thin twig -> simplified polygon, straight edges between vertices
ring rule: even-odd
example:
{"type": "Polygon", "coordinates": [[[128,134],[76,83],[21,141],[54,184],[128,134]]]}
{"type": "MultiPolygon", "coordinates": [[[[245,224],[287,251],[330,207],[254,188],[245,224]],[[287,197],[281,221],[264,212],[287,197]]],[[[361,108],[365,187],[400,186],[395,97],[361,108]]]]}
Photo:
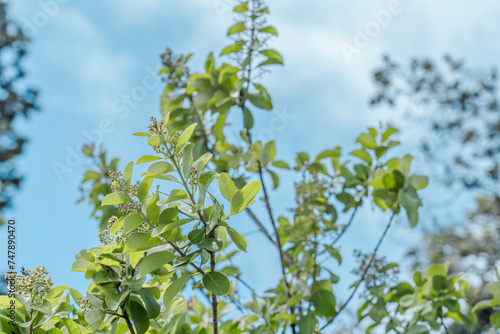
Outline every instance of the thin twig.
{"type": "MultiPolygon", "coordinates": [[[[285,268],[286,268],[284,260],[284,254],[283,247],[276,222],[275,223],[273,212],[272,214],[272,209],[263,176],[261,162],[257,159],[258,165],[258,171],[263,190],[265,203],[273,229],[275,234],[277,245],[279,252],[282,271],[284,288],[285,288],[285,292],[289,299],[292,297],[290,292],[290,288],[288,282],[286,278],[286,272],[285,268]]],[[[295,334],[296,332],[295,326],[294,322],[291,326],[292,332],[295,334]]],[[[294,311],[292,307],[290,307],[291,314],[293,315],[294,311]]]]}
{"type": "Polygon", "coordinates": [[[360,285],[364,280],[366,275],[374,260],[377,252],[389,229],[396,214],[396,212],[399,207],[398,205],[393,211],[388,223],[374,250],[370,256],[368,263],[366,264],[362,273],[359,280],[357,281],[351,294],[345,303],[341,306],[339,310],[321,329],[322,331],[327,327],[332,324],[335,319],[346,307],[351,301],[355,295],[360,285]]]}
{"type": "MultiPolygon", "coordinates": [[[[346,223],[345,228],[336,238],[330,245],[332,247],[338,242],[352,224],[355,216],[359,207],[356,207],[351,215],[349,220],[347,224],[346,223]]],[[[324,249],[317,255],[320,256],[326,253],[327,252],[326,249],[324,249]]]]}
{"type": "Polygon", "coordinates": [[[272,243],[276,245],[276,242],[271,236],[263,225],[250,208],[246,208],[245,210],[250,217],[255,223],[259,229],[272,243]]]}
{"type": "Polygon", "coordinates": [[[355,216],[357,212],[359,207],[356,207],[351,215],[351,216],[347,224],[346,224],[344,229],[336,238],[336,239],[329,245],[333,247],[341,238],[352,224],[355,216]]]}
{"type": "MultiPolygon", "coordinates": [[[[212,307],[213,329],[213,334],[217,334],[218,332],[218,302],[217,297],[218,296],[213,293],[212,294],[212,307]]],[[[211,272],[215,272],[216,258],[215,253],[214,251],[210,251],[210,262],[211,272]]],[[[210,233],[211,238],[215,238],[215,229],[213,229],[210,233]]]]}
{"type": "Polygon", "coordinates": [[[443,327],[444,328],[446,333],[449,334],[448,328],[447,327],[442,316],[440,316],[440,319],[442,323],[443,327]]]}

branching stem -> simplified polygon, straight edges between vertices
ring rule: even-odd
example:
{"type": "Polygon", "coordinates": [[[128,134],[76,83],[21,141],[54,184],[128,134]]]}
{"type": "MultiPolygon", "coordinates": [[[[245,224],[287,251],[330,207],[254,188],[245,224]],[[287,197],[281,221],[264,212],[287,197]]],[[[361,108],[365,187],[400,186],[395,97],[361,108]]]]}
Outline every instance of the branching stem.
{"type": "Polygon", "coordinates": [[[359,280],[354,284],[354,289],[349,297],[346,302],[342,305],[338,311],[321,329],[322,330],[331,325],[341,312],[344,310],[354,297],[359,287],[366,277],[366,275],[374,260],[377,252],[383,241],[388,231],[391,226],[393,220],[396,215],[397,209],[399,208],[399,204],[393,211],[388,223],[385,228],[383,233],[378,242],[374,250],[370,256],[369,260],[365,266],[359,280]]]}

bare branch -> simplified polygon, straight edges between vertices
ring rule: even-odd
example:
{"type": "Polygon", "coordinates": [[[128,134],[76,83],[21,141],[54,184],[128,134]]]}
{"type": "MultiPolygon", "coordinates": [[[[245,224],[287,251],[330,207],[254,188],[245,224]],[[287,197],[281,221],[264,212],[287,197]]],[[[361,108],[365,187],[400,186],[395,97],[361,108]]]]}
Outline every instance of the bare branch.
{"type": "Polygon", "coordinates": [[[320,329],[323,330],[327,327],[333,323],[336,318],[346,307],[351,301],[355,295],[360,285],[365,279],[366,275],[374,260],[377,252],[389,229],[396,214],[396,212],[399,207],[399,204],[393,211],[388,223],[374,250],[370,256],[368,263],[366,264],[359,280],[357,281],[351,294],[347,300],[340,308],[330,321],[329,321],[320,329]]]}

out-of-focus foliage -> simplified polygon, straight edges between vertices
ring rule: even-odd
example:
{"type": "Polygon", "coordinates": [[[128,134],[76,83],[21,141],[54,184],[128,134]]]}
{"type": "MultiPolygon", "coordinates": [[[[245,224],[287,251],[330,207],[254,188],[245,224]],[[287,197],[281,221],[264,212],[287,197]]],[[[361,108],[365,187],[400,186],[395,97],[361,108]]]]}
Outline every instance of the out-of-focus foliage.
{"type": "MultiPolygon", "coordinates": [[[[3,0],[0,4],[0,210],[9,205],[14,191],[19,185],[21,181],[21,177],[16,172],[13,159],[22,152],[26,139],[17,133],[15,129],[15,120],[21,116],[28,117],[32,111],[37,109],[35,102],[37,94],[35,90],[23,88],[20,84],[25,74],[21,66],[21,62],[26,53],[27,40],[19,26],[15,22],[11,21],[7,13],[7,5],[3,0]]],[[[0,224],[3,223],[0,216],[0,224]]]]}
{"type": "Polygon", "coordinates": [[[485,194],[495,197],[500,196],[499,179],[500,149],[500,110],[497,71],[493,69],[487,72],[475,71],[467,67],[463,61],[457,61],[446,55],[442,64],[428,59],[412,59],[408,65],[399,64],[386,56],[382,66],[375,70],[373,77],[377,91],[371,101],[372,105],[387,105],[395,108],[408,110],[406,115],[412,122],[419,121],[423,129],[421,138],[416,138],[422,141],[422,149],[428,157],[436,162],[433,166],[443,181],[449,185],[459,182],[467,188],[479,189],[485,194]]]}
{"type": "MultiPolygon", "coordinates": [[[[472,69],[466,66],[463,61],[456,61],[447,55],[442,63],[426,59],[412,59],[408,65],[398,64],[386,56],[382,66],[375,71],[374,76],[377,91],[371,102],[374,105],[386,105],[396,108],[408,108],[407,115],[415,127],[415,120],[425,130],[422,138],[422,150],[432,171],[437,171],[436,175],[445,185],[455,192],[467,191],[476,197],[476,208],[461,222],[439,227],[439,231],[426,234],[426,249],[412,250],[417,256],[416,266],[423,266],[427,262],[418,257],[423,255],[434,264],[449,261],[451,274],[466,273],[466,277],[471,280],[478,289],[468,297],[475,303],[490,297],[487,286],[495,277],[495,266],[498,266],[500,257],[500,183],[498,171],[500,162],[500,108],[498,104],[498,78],[495,69],[484,72],[472,69]]],[[[482,308],[477,311],[478,323],[473,333],[480,333],[490,328],[490,315],[494,312],[492,308],[482,308]]],[[[453,325],[452,330],[456,333],[469,333],[467,328],[453,325]]]]}
{"type": "Polygon", "coordinates": [[[109,162],[105,152],[97,152],[95,147],[93,144],[84,146],[83,153],[88,156],[93,168],[86,171],[83,178],[81,186],[82,198],[78,199],[78,203],[85,200],[93,209],[91,216],[101,222],[100,223],[99,228],[102,230],[106,229],[109,219],[114,215],[116,216],[119,212],[117,208],[111,206],[103,207],[101,203],[103,197],[111,192],[111,180],[109,176],[110,171],[116,171],[118,162],[118,159],[114,158],[109,162]]]}

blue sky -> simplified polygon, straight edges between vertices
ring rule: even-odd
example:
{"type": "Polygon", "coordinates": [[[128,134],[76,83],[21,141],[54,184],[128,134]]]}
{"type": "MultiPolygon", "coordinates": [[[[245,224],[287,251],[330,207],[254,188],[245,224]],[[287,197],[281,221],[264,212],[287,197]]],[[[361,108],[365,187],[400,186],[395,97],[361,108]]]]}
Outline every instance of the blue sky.
{"type": "MultiPolygon", "coordinates": [[[[195,53],[191,66],[199,70],[210,50],[218,53],[228,42],[224,33],[232,21],[229,0],[164,1],[160,0],[110,0],[101,2],[65,0],[15,1],[10,2],[10,16],[25,26],[33,40],[24,66],[28,73],[28,82],[40,90],[41,112],[18,124],[18,129],[30,139],[23,156],[18,159],[19,172],[25,175],[22,189],[15,198],[15,206],[5,214],[17,220],[18,264],[30,268],[46,265],[56,284],[69,284],[83,292],[89,284],[81,274],[70,271],[75,252],[97,244],[97,225],[89,217],[88,206],[74,204],[79,195],[78,186],[86,166],[77,159],[74,168],[59,179],[53,169],[54,163],[64,163],[70,151],[76,151],[80,142],[88,141],[84,131],[92,133],[105,118],[111,130],[102,139],[110,154],[128,162],[147,152],[142,141],[130,133],[145,130],[151,115],[158,115],[160,86],[148,91],[143,100],[123,119],[113,111],[112,104],[124,94],[130,94],[159,68],[159,55],[167,46],[180,53],[195,53]]],[[[470,65],[485,68],[498,64],[500,21],[500,3],[488,0],[422,1],[368,0],[337,2],[316,1],[294,2],[272,1],[270,22],[278,28],[280,36],[272,45],[284,55],[285,67],[277,67],[262,80],[273,96],[276,110],[294,115],[284,129],[274,133],[279,155],[290,162],[298,151],[316,152],[339,145],[351,150],[356,136],[368,126],[377,126],[379,121],[396,116],[393,111],[369,110],[367,100],[373,89],[369,74],[385,52],[402,62],[412,56],[440,57],[445,53],[466,58],[470,65]],[[368,40],[355,59],[348,63],[339,45],[354,44],[356,32],[372,25],[377,14],[396,5],[399,10],[384,21],[384,25],[368,40]]],[[[279,274],[278,257],[266,256],[267,242],[255,233],[248,237],[250,253],[240,256],[247,277],[261,292],[275,282],[279,274]]],[[[352,231],[343,241],[346,257],[356,248],[371,249],[386,217],[366,207],[352,231]]],[[[283,185],[273,197],[281,215],[293,202],[293,186],[289,174],[283,174],[283,185]]],[[[408,241],[387,239],[382,251],[394,258],[403,253],[408,241]]],[[[401,219],[393,233],[408,239],[417,232],[408,230],[405,220],[401,219]]],[[[425,201],[430,204],[444,194],[437,186],[425,191],[425,201]]],[[[256,111],[257,125],[265,127],[274,114],[256,111]]],[[[236,222],[241,231],[255,230],[246,216],[236,222]]],[[[417,153],[411,142],[413,128],[404,137],[410,140],[401,152],[417,153]]],[[[446,208],[444,215],[464,213],[464,206],[446,208]]]]}

